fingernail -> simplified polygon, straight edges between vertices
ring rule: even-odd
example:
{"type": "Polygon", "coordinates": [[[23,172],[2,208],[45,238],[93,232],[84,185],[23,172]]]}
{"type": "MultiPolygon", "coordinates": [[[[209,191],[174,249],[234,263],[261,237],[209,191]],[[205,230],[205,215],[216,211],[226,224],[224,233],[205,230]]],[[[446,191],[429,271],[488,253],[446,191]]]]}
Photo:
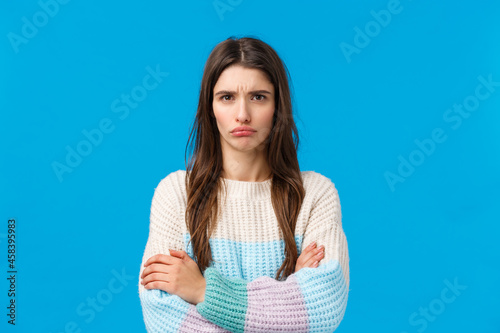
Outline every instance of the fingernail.
{"type": "Polygon", "coordinates": [[[316,242],[314,242],[310,244],[310,247],[313,248],[316,246],[316,242]]]}

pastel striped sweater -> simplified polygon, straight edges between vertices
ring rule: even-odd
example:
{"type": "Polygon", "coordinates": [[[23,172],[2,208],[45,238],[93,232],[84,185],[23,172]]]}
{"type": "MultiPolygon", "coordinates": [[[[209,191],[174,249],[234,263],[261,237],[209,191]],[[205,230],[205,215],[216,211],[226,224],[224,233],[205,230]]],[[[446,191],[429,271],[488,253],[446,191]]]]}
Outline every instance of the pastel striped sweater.
{"type": "MultiPolygon", "coordinates": [[[[335,185],[330,179],[314,171],[301,171],[306,194],[297,221],[295,233],[296,246],[299,254],[313,241],[325,246],[325,255],[317,268],[303,268],[291,275],[284,281],[275,280],[276,273],[285,259],[284,251],[285,247],[271,201],[271,179],[261,182],[246,182],[227,179],[227,198],[214,232],[209,241],[215,262],[202,273],[207,282],[204,302],[194,305],[177,296],[158,289],[145,289],[139,280],[139,295],[145,324],[147,332],[332,332],[339,326],[346,309],[349,287],[349,261],[347,241],[342,228],[340,200],[335,185]]],[[[183,250],[194,259],[192,244],[187,247],[190,236],[186,226],[184,216],[187,199],[184,181],[186,170],[179,170],[171,173],[160,181],[153,195],[150,218],[149,233],[139,273],[141,276],[144,262],[156,253],[169,254],[168,249],[183,250]]]]}

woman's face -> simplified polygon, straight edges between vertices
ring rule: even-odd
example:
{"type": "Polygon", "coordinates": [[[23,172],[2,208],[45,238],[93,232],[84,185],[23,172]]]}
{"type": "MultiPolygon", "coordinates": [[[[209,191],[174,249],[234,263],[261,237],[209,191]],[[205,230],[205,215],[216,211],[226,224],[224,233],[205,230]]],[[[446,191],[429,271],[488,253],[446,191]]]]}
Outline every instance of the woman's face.
{"type": "Polygon", "coordinates": [[[274,87],[261,70],[246,68],[240,65],[233,65],[226,68],[220,76],[214,88],[213,95],[213,109],[220,135],[221,143],[223,152],[234,151],[259,152],[265,149],[265,141],[271,130],[275,108],[274,95],[274,87]],[[239,126],[248,126],[254,130],[248,135],[240,135],[232,131],[239,126]]]}

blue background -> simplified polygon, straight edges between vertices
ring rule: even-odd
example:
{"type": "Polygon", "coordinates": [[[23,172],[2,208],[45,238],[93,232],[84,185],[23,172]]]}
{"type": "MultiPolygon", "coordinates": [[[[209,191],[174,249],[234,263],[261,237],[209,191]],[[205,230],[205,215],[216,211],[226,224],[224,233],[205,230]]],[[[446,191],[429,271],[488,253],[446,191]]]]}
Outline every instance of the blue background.
{"type": "Polygon", "coordinates": [[[221,0],[229,9],[218,13],[212,1],[161,1],[133,2],[69,1],[56,7],[51,0],[0,3],[0,108],[1,112],[0,209],[2,331],[60,333],[72,325],[84,332],[145,332],[137,287],[139,268],[149,230],[149,212],[154,189],[166,174],[184,167],[184,151],[197,104],[203,66],[213,46],[232,35],[259,37],[276,49],[289,68],[292,77],[297,127],[300,133],[299,159],[302,170],[314,170],[327,176],[336,184],[341,200],[344,228],[350,249],[351,287],[347,310],[338,332],[500,332],[498,309],[500,271],[498,189],[500,185],[500,85],[478,88],[484,99],[475,98],[480,76],[500,83],[500,3],[493,1],[407,1],[370,1],[330,2],[221,0]],[[17,220],[17,325],[7,325],[7,219],[17,220]],[[149,67],[167,73],[145,97],[126,113],[121,95],[139,91],[149,67]],[[79,147],[89,154],[58,178],[53,163],[66,164],[67,151],[79,147]],[[469,116],[450,122],[450,108],[465,103],[479,102],[469,116]],[[85,146],[85,131],[98,130],[103,119],[112,128],[91,146],[85,146]],[[414,141],[429,142],[436,128],[445,138],[425,154],[414,141]],[[392,8],[390,22],[374,23],[378,12],[392,8]],[[113,295],[96,310],[87,303],[98,296],[113,295]],[[445,288],[456,281],[463,289],[454,294],[445,288]],[[406,172],[399,165],[411,159],[416,166],[406,172]],[[386,174],[402,177],[391,186],[386,174]],[[357,50],[349,55],[342,50],[348,44],[357,50]],[[418,312],[430,308],[428,318],[418,312]]]}

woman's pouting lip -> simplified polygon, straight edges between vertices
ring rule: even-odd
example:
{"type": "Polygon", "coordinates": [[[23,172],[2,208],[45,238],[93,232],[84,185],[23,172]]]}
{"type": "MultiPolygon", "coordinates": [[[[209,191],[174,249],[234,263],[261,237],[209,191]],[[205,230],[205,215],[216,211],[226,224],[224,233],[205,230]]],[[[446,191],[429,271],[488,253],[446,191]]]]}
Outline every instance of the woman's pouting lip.
{"type": "Polygon", "coordinates": [[[250,131],[254,132],[255,131],[252,127],[246,126],[241,126],[234,128],[231,132],[231,133],[243,131],[250,131]]]}
{"type": "Polygon", "coordinates": [[[254,133],[256,132],[253,131],[237,131],[230,133],[235,136],[249,136],[253,134],[254,133]]]}

